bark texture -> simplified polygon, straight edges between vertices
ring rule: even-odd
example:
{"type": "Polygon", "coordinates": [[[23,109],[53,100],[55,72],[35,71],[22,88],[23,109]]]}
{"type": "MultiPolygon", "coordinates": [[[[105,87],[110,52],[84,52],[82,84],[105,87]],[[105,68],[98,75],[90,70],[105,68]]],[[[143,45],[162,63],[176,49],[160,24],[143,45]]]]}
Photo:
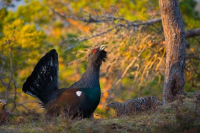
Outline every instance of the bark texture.
{"type": "Polygon", "coordinates": [[[186,45],[186,38],[184,28],[184,26],[180,11],[179,6],[178,0],[159,0],[159,4],[160,8],[162,23],[164,31],[165,38],[166,52],[166,61],[165,74],[165,78],[163,88],[163,103],[165,104],[172,101],[176,98],[177,95],[185,93],[184,92],[184,86],[185,82],[184,77],[185,57],[186,45]]]}

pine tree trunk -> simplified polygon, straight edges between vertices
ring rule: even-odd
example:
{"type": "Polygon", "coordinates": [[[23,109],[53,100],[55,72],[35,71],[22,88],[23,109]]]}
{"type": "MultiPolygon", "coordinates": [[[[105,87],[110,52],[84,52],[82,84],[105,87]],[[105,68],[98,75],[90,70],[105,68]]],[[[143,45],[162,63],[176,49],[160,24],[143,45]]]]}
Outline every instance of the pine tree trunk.
{"type": "Polygon", "coordinates": [[[184,86],[185,82],[184,77],[184,73],[186,48],[186,44],[184,26],[183,22],[179,8],[179,5],[178,0],[159,0],[159,3],[162,21],[163,28],[164,32],[166,49],[166,61],[165,74],[165,78],[163,88],[163,103],[165,104],[172,101],[176,98],[177,95],[185,93],[184,92],[184,86]]]}

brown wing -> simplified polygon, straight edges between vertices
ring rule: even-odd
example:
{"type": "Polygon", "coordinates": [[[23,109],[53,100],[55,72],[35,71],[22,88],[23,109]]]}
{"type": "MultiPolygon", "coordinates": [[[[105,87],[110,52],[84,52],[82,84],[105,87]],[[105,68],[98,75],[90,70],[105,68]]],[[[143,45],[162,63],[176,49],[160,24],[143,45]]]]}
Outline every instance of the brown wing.
{"type": "Polygon", "coordinates": [[[59,91],[58,94],[58,98],[47,105],[47,114],[53,115],[57,115],[58,116],[60,114],[64,113],[66,115],[72,116],[77,114],[78,112],[78,110],[82,100],[84,99],[85,95],[80,89],[75,89],[69,88],[71,89],[61,89],[60,93],[59,91]],[[79,97],[76,93],[77,91],[81,91],[81,95],[79,97]]]}

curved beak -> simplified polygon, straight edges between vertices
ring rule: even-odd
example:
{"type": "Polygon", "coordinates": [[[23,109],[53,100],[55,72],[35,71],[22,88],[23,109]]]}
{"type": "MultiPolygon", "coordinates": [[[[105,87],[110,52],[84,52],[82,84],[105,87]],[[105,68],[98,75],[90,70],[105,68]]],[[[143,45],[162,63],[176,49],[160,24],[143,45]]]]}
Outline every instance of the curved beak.
{"type": "Polygon", "coordinates": [[[104,50],[106,47],[106,45],[101,45],[100,48],[100,50],[104,50]]]}

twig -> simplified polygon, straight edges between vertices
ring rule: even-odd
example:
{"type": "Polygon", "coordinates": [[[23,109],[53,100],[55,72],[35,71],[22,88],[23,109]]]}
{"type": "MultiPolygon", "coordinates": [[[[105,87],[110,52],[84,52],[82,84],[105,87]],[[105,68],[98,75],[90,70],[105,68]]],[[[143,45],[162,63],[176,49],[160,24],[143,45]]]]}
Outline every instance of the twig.
{"type": "Polygon", "coordinates": [[[81,21],[87,23],[100,23],[105,22],[118,20],[126,22],[128,25],[129,26],[135,26],[146,25],[150,25],[156,23],[161,22],[161,18],[152,19],[145,21],[147,22],[137,21],[132,21],[132,22],[122,17],[116,17],[109,14],[104,14],[101,16],[97,18],[104,18],[102,19],[95,19],[95,17],[93,17],[90,13],[86,13],[89,14],[88,19],[75,17],[74,15],[69,16],[60,14],[60,13],[56,11],[51,7],[49,5],[49,7],[53,12],[54,13],[56,14],[62,18],[66,19],[67,18],[72,18],[70,19],[81,21]]]}
{"type": "Polygon", "coordinates": [[[186,38],[197,37],[195,36],[200,36],[200,28],[195,28],[197,29],[194,29],[186,31],[186,38]]]}
{"type": "MultiPolygon", "coordinates": [[[[186,39],[198,36],[200,36],[200,28],[198,28],[194,29],[185,31],[186,37],[186,39]]],[[[155,42],[153,43],[152,47],[156,46],[160,44],[164,44],[165,42],[164,37],[161,41],[155,42]]],[[[199,59],[195,57],[194,57],[194,59],[199,59]]]]}
{"type": "Polygon", "coordinates": [[[107,92],[112,92],[110,91],[114,90],[115,87],[119,84],[126,74],[130,68],[141,55],[146,48],[148,46],[145,46],[140,52],[137,56],[138,57],[134,57],[130,64],[127,66],[125,70],[121,76],[112,88],[112,89],[109,90],[102,93],[102,95],[107,92]]]}
{"type": "MultiPolygon", "coordinates": [[[[6,95],[5,99],[8,100],[9,94],[9,88],[13,77],[12,64],[12,58],[11,47],[11,45],[9,49],[10,61],[10,77],[8,83],[6,87],[6,95]]],[[[9,41],[8,44],[10,44],[9,41]]]]}
{"type": "Polygon", "coordinates": [[[11,112],[15,111],[13,110],[16,109],[16,105],[17,107],[16,103],[17,89],[16,82],[14,78],[13,77],[13,82],[15,90],[14,92],[14,96],[13,103],[14,105],[12,109],[11,108],[11,112]]]}
{"type": "MultiPolygon", "coordinates": [[[[99,23],[110,22],[114,22],[112,23],[116,25],[114,27],[100,33],[94,34],[87,38],[80,39],[74,38],[65,39],[64,41],[60,42],[60,44],[62,44],[67,41],[74,40],[80,40],[75,44],[71,45],[66,48],[65,51],[69,50],[75,47],[80,44],[80,43],[88,40],[95,37],[103,35],[111,31],[119,26],[124,27],[127,29],[130,29],[130,27],[137,27],[137,28],[142,25],[144,26],[151,25],[155,23],[161,22],[161,18],[152,19],[145,21],[147,22],[137,21],[130,21],[122,17],[117,16],[117,17],[114,16],[110,14],[104,14],[100,16],[95,17],[90,14],[91,13],[85,12],[89,15],[86,17],[76,17],[73,15],[68,16],[64,14],[64,15],[58,12],[54,9],[48,5],[51,10],[56,14],[62,18],[66,19],[70,18],[71,19],[80,21],[84,22],[88,24],[89,23],[99,23]],[[116,24],[115,20],[118,20],[117,24],[116,24]]],[[[81,11],[84,12],[86,11],[81,11]]]]}
{"type": "MultiPolygon", "coordinates": [[[[115,26],[105,31],[95,34],[94,34],[87,38],[82,39],[79,41],[77,41],[79,42],[75,44],[70,46],[63,51],[65,51],[69,50],[75,47],[80,44],[80,43],[88,40],[92,38],[106,34],[109,32],[110,32],[120,26],[123,26],[120,24],[116,24],[115,26]]],[[[64,41],[60,42],[60,43],[64,43],[62,42],[64,41]]],[[[65,41],[67,41],[66,39],[65,41]]]]}
{"type": "Polygon", "coordinates": [[[114,86],[113,88],[115,88],[121,81],[124,77],[127,72],[133,64],[134,62],[135,64],[135,62],[140,56],[146,48],[146,45],[140,52],[137,56],[138,57],[134,57],[131,63],[127,66],[125,70],[121,76],[119,80],[118,78],[118,80],[114,86]]]}
{"type": "Polygon", "coordinates": [[[155,18],[157,19],[152,19],[148,20],[145,22],[141,22],[141,21],[138,23],[135,22],[137,21],[129,22],[129,26],[132,26],[137,27],[143,25],[151,25],[156,23],[161,22],[161,18],[155,18]]]}
{"type": "Polygon", "coordinates": [[[83,18],[79,18],[72,15],[71,16],[63,15],[56,11],[52,8],[49,6],[49,7],[53,12],[54,13],[61,17],[62,18],[66,19],[69,18],[75,20],[81,21],[87,23],[97,23],[110,21],[112,20],[106,19],[99,20],[94,18],[93,18],[91,14],[90,13],[88,19],[83,18]]]}
{"type": "Polygon", "coordinates": [[[22,104],[18,105],[21,106],[28,111],[30,111],[27,107],[22,104]]]}
{"type": "MultiPolygon", "coordinates": [[[[1,74],[0,76],[0,80],[3,86],[6,88],[7,85],[6,84],[3,80],[1,74]]],[[[0,71],[0,73],[1,73],[1,72],[0,71]]]]}
{"type": "Polygon", "coordinates": [[[200,55],[191,54],[193,55],[188,55],[186,56],[186,60],[189,59],[191,59],[200,60],[200,55]]]}

